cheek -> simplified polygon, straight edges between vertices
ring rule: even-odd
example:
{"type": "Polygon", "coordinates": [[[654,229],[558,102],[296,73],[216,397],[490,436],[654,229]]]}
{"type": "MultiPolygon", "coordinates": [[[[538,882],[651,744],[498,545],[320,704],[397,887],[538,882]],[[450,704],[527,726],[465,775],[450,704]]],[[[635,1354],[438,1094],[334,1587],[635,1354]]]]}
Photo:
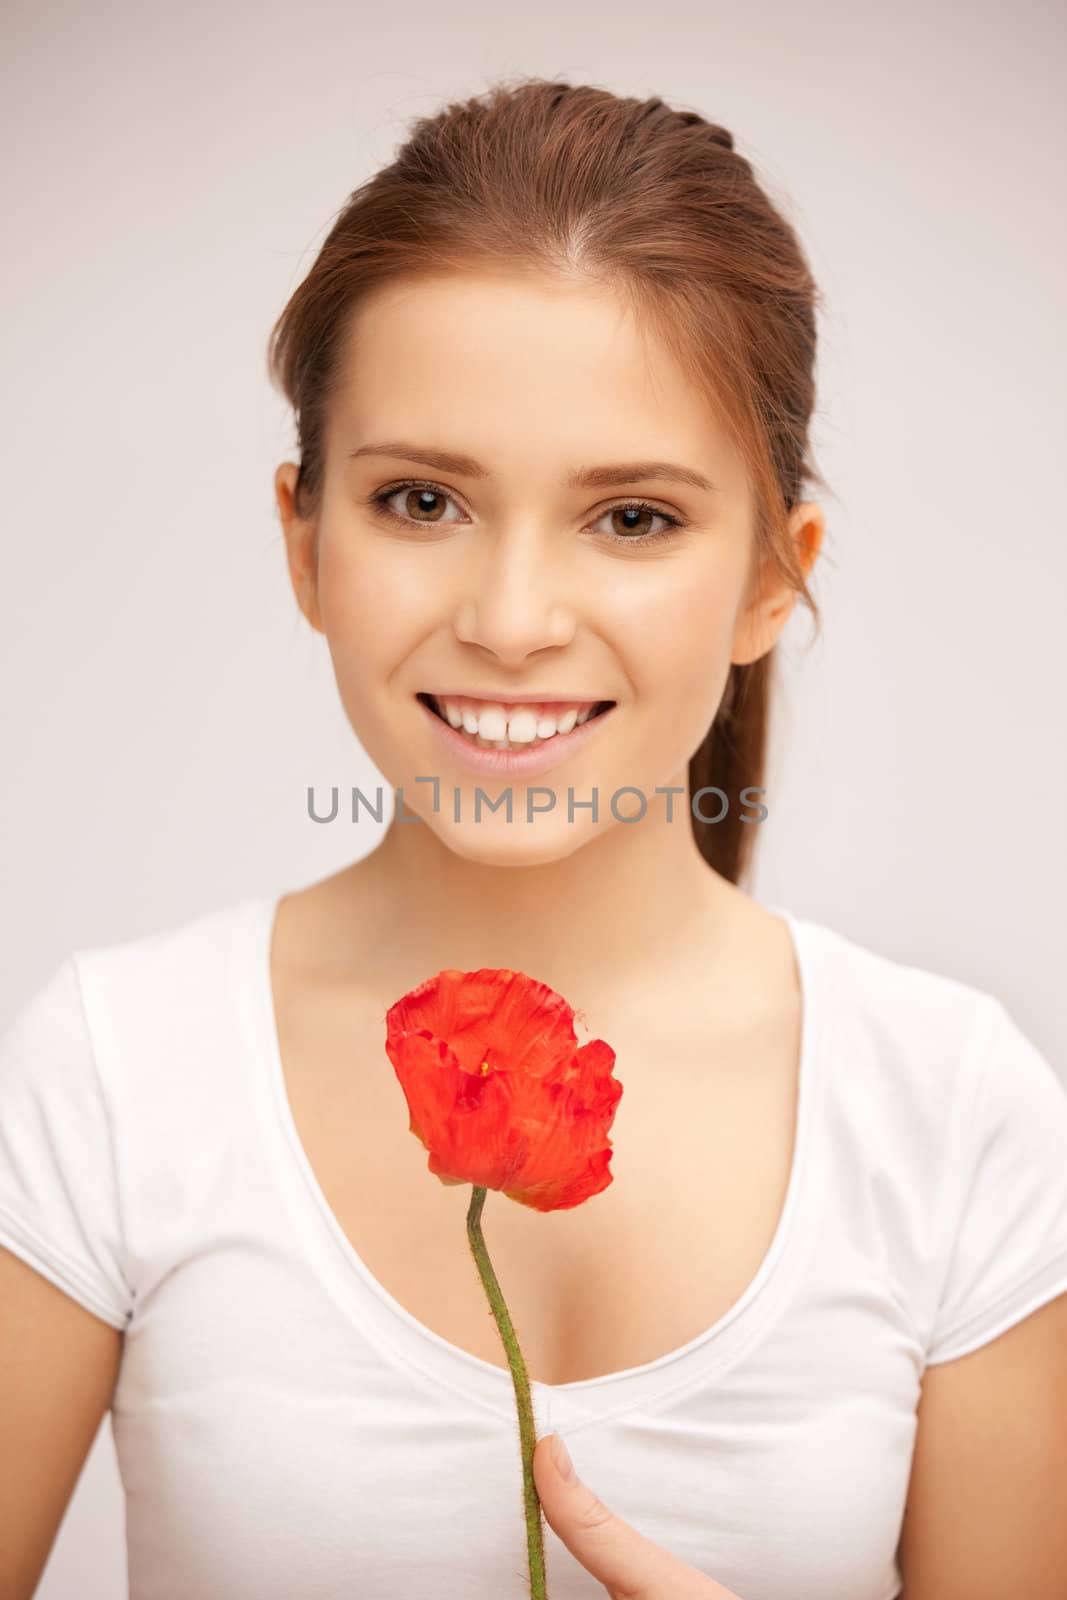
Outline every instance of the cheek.
{"type": "Polygon", "coordinates": [[[344,537],[323,538],[318,565],[319,604],[322,623],[335,662],[386,665],[398,658],[431,624],[432,592],[408,570],[409,563],[398,556],[398,552],[348,534],[344,537]]]}
{"type": "Polygon", "coordinates": [[[662,579],[645,597],[646,603],[631,605],[624,625],[613,633],[641,716],[632,726],[633,735],[655,769],[655,776],[645,775],[644,787],[653,788],[668,767],[673,774],[703,743],[718,711],[728,679],[743,574],[726,561],[693,562],[662,579]]]}
{"type": "Polygon", "coordinates": [[[653,603],[634,606],[620,637],[628,641],[625,647],[630,674],[638,691],[651,695],[662,693],[678,697],[680,713],[682,700],[700,702],[694,709],[698,718],[729,666],[735,620],[735,598],[730,583],[709,576],[704,582],[695,573],[690,581],[671,585],[669,592],[657,592],[653,603]]]}

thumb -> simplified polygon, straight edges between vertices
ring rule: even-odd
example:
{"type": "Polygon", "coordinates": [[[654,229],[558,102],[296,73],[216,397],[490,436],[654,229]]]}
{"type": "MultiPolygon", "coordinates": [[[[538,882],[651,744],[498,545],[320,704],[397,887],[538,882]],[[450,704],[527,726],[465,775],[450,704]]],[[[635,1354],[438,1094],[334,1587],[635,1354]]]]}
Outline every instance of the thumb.
{"type": "Polygon", "coordinates": [[[613,1600],[661,1600],[688,1592],[682,1583],[695,1577],[693,1570],[617,1516],[574,1473],[564,1444],[556,1433],[538,1439],[533,1458],[535,1484],[547,1522],[579,1562],[606,1587],[613,1600]],[[560,1467],[552,1454],[555,1443],[563,1459],[560,1467]],[[560,1469],[570,1465],[573,1476],[567,1478],[560,1469]]]}

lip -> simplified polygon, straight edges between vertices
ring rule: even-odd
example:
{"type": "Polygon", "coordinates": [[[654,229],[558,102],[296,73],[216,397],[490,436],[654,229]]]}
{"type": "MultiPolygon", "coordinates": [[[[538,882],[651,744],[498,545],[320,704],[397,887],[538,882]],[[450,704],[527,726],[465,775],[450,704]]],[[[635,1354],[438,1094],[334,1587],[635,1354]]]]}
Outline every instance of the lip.
{"type": "Polygon", "coordinates": [[[500,775],[519,774],[532,776],[556,767],[584,746],[609,719],[617,706],[613,706],[598,716],[576,726],[568,734],[557,734],[530,751],[485,749],[472,744],[432,711],[423,701],[416,702],[443,748],[460,765],[474,772],[500,775]]]}
{"type": "Polygon", "coordinates": [[[583,695],[568,695],[556,692],[543,694],[530,693],[522,695],[492,692],[432,690],[435,699],[469,700],[473,703],[505,704],[512,705],[575,705],[579,708],[598,704],[608,696],[594,698],[583,695]]]}

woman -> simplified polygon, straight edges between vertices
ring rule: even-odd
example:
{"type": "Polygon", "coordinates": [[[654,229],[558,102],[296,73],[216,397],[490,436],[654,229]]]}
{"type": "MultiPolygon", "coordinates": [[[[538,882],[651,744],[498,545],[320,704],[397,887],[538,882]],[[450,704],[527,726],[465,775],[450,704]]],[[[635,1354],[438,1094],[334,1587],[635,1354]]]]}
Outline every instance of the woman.
{"type": "Polygon", "coordinates": [[[298,414],[301,462],[280,465],[274,483],[293,587],[303,615],[326,639],[348,721],[399,800],[382,843],[339,873],[290,894],[232,905],[146,939],[74,953],[5,1034],[0,1072],[0,1225],[6,1451],[0,1591],[30,1596],[103,1411],[110,1405],[124,1483],[132,1596],[494,1596],[525,1592],[524,1536],[512,1381],[464,1233],[469,1191],[432,1181],[383,1050],[385,1009],[443,967],[512,966],[552,985],[615,1050],[622,1084],[609,1187],[575,1208],[542,1214],[490,1194],[484,1229],[533,1380],[550,1595],[906,1600],[1062,1596],[1067,1563],[1063,1443],[1067,1429],[1067,1094],[995,996],[879,955],[818,924],[758,904],[741,887],[758,834],[773,650],[824,541],[807,433],[814,400],[816,291],[796,239],[723,129],[654,101],[531,79],[423,119],[393,164],[352,196],[273,333],[271,370],[298,414]],[[556,1473],[548,1433],[571,1442],[581,1478],[556,1473]]]}

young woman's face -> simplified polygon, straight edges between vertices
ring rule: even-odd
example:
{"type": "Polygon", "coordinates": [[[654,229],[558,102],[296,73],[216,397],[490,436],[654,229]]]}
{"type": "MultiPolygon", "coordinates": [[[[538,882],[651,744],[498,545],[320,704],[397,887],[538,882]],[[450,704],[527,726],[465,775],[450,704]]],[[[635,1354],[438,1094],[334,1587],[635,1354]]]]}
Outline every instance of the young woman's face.
{"type": "MultiPolygon", "coordinates": [[[[315,525],[292,515],[293,465],[279,467],[276,482],[294,586],[306,616],[328,641],[341,698],[354,731],[383,776],[451,850],[487,864],[534,864],[560,858],[646,806],[649,819],[666,817],[662,786],[681,786],[673,801],[674,825],[689,828],[686,764],[706,735],[722,697],[731,661],[753,660],[770,648],[794,600],[766,571],[757,601],[751,499],[743,466],[718,421],[669,356],[611,295],[540,278],[444,276],[383,287],[357,310],[351,326],[346,383],[331,403],[323,499],[315,525]],[[464,743],[418,697],[451,696],[512,700],[615,705],[563,743],[565,727],[544,742],[541,771],[476,771],[464,743]],[[511,790],[512,821],[504,804],[474,812],[478,788],[492,802],[511,790]],[[668,463],[692,475],[688,482],[670,475],[668,463]]],[[[484,724],[490,737],[548,732],[544,707],[524,719],[484,724]]]]}

